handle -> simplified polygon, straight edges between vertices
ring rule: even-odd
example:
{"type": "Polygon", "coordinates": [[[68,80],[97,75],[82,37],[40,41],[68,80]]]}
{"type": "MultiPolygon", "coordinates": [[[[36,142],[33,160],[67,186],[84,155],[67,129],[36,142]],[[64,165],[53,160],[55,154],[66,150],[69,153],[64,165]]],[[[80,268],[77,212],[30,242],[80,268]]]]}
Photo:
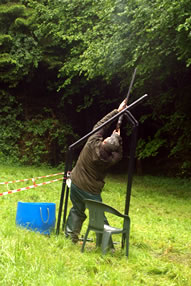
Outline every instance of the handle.
{"type": "Polygon", "coordinates": [[[42,216],[42,208],[40,206],[40,214],[42,222],[46,224],[47,222],[48,224],[49,218],[49,208],[47,208],[48,216],[47,220],[45,222],[42,216]]]}

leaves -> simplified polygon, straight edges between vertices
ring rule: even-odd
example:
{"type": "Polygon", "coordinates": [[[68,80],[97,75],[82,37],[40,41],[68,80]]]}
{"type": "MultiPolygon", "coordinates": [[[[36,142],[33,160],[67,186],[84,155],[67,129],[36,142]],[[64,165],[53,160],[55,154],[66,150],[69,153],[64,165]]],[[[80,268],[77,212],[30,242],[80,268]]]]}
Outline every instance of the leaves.
{"type": "Polygon", "coordinates": [[[16,86],[30,71],[32,67],[37,67],[39,61],[41,57],[41,52],[36,41],[32,35],[30,28],[31,20],[31,11],[21,4],[11,3],[8,5],[0,5],[0,20],[1,26],[0,30],[2,34],[0,36],[1,48],[2,52],[0,55],[0,59],[1,71],[0,78],[2,82],[6,82],[10,87],[16,86]]]}
{"type": "Polygon", "coordinates": [[[51,139],[62,137],[64,143],[64,136],[51,131],[52,117],[41,117],[42,110],[45,106],[57,114],[58,125],[62,132],[70,138],[72,128],[77,133],[82,135],[82,131],[90,130],[96,120],[116,106],[127,92],[133,69],[137,67],[136,81],[132,91],[134,100],[146,92],[150,95],[146,104],[135,110],[135,114],[140,120],[140,132],[141,136],[137,153],[138,158],[147,158],[165,153],[170,160],[176,160],[179,166],[189,166],[187,162],[190,155],[190,135],[188,131],[190,124],[189,108],[190,104],[191,24],[191,8],[189,0],[174,1],[158,0],[101,0],[97,1],[89,0],[50,0],[30,0],[10,1],[2,0],[0,7],[0,77],[4,90],[21,102],[26,113],[29,105],[31,110],[30,118],[33,123],[37,120],[39,129],[27,122],[24,128],[27,135],[27,127],[31,130],[33,136],[46,136],[46,132],[50,132],[51,139]],[[47,98],[39,103],[38,96],[47,98]],[[62,131],[63,124],[69,127],[62,131]]]}

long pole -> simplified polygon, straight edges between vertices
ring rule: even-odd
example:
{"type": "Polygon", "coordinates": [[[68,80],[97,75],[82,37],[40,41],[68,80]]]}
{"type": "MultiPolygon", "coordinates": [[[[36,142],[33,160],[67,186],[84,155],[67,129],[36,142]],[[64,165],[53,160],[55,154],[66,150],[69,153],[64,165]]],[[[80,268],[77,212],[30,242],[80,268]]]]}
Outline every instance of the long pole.
{"type": "Polygon", "coordinates": [[[68,149],[66,156],[65,167],[64,178],[63,180],[61,194],[60,199],[59,210],[58,214],[57,227],[56,234],[59,234],[60,228],[61,219],[62,213],[63,204],[64,200],[66,184],[67,174],[68,176],[68,171],[70,171],[72,162],[71,155],[71,153],[68,149]]]}
{"type": "MultiPolygon", "coordinates": [[[[128,91],[126,98],[126,105],[128,102],[130,94],[134,81],[136,73],[137,68],[136,67],[133,73],[130,85],[128,91]]],[[[121,115],[118,119],[117,125],[116,126],[116,130],[120,129],[121,123],[122,125],[123,115],[121,115]]]]}
{"type": "MultiPolygon", "coordinates": [[[[125,114],[130,122],[131,122],[133,126],[133,130],[131,135],[130,152],[128,167],[128,176],[127,187],[125,205],[125,210],[124,212],[127,216],[129,213],[130,202],[131,194],[132,182],[133,178],[134,168],[135,157],[137,142],[138,127],[139,123],[138,122],[133,116],[130,112],[126,112],[125,114]]],[[[124,246],[125,240],[125,236],[123,233],[122,238],[122,249],[124,246]]]]}

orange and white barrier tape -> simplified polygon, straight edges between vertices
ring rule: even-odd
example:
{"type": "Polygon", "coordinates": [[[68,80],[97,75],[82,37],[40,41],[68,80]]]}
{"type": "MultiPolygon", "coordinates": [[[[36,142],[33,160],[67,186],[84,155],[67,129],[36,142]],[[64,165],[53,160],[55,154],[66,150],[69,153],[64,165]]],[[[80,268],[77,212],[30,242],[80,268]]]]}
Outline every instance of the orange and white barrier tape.
{"type": "Polygon", "coordinates": [[[25,187],[18,189],[14,190],[10,190],[6,192],[0,193],[0,197],[1,196],[13,193],[19,192],[25,190],[31,189],[36,187],[41,186],[52,183],[58,181],[63,180],[63,178],[59,178],[59,179],[52,180],[50,181],[37,184],[32,185],[27,187],[25,187]]]}
{"type": "Polygon", "coordinates": [[[16,180],[4,182],[0,182],[0,184],[8,184],[12,183],[25,182],[30,180],[34,182],[35,180],[43,178],[51,177],[64,174],[64,172],[60,172],[62,173],[52,174],[48,175],[39,177],[32,178],[19,180],[16,180]]]}

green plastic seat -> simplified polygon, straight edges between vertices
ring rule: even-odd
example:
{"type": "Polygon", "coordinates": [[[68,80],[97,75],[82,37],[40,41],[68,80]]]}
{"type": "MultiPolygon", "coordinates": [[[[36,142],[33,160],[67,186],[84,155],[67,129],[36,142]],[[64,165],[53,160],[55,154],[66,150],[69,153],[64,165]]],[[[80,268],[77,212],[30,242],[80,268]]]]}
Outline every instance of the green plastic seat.
{"type": "Polygon", "coordinates": [[[89,222],[87,230],[85,235],[84,238],[82,246],[81,251],[84,252],[84,249],[88,235],[90,231],[94,231],[96,234],[96,246],[101,246],[102,253],[105,254],[110,247],[112,247],[112,240],[111,236],[114,234],[122,234],[122,249],[126,243],[126,255],[128,258],[129,248],[129,243],[130,223],[130,219],[128,215],[121,214],[121,213],[112,207],[108,205],[101,202],[88,199],[85,199],[84,201],[89,211],[89,222]],[[117,216],[123,218],[123,227],[122,229],[114,227],[104,224],[104,220],[105,218],[104,213],[107,212],[117,216]]]}

